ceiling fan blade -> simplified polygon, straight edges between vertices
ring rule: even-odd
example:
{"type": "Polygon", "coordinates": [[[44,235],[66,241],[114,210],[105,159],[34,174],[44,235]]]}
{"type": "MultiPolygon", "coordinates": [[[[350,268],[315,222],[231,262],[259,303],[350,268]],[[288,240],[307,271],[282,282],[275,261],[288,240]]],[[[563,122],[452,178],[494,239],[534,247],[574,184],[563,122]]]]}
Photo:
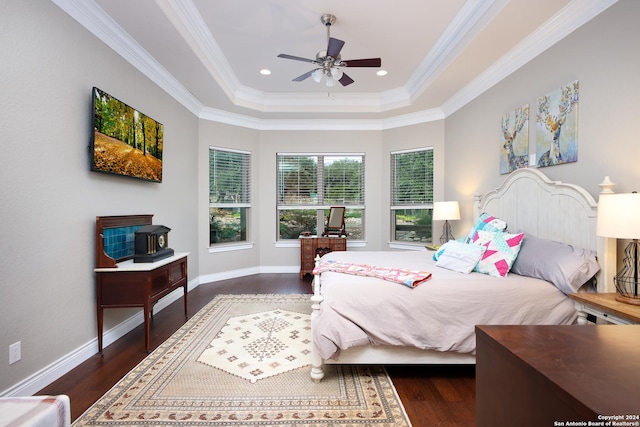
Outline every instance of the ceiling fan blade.
{"type": "Polygon", "coordinates": [[[316,60],[309,59],[295,56],[290,55],[286,54],[279,54],[278,57],[286,59],[288,59],[306,62],[313,63],[317,63],[316,60]]]}
{"type": "Polygon", "coordinates": [[[293,79],[292,81],[302,81],[310,77],[315,70],[316,69],[314,69],[293,79]]]}
{"type": "Polygon", "coordinates": [[[329,56],[333,58],[337,58],[340,53],[341,50],[345,43],[344,41],[330,37],[329,40],[327,51],[327,56],[329,56]]]}
{"type": "Polygon", "coordinates": [[[340,83],[344,86],[346,86],[354,82],[355,81],[346,74],[344,72],[343,75],[339,80],[340,83]]]}
{"type": "Polygon", "coordinates": [[[341,61],[341,65],[345,65],[348,67],[381,67],[381,58],[370,58],[366,59],[346,60],[341,61]]]}

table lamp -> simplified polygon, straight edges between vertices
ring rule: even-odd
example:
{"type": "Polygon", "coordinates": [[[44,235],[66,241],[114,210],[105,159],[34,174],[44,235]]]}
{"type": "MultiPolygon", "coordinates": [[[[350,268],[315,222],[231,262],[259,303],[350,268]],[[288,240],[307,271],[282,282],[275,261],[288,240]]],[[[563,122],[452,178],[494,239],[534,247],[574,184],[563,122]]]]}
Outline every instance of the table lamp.
{"type": "Polygon", "coordinates": [[[443,226],[443,233],[440,239],[442,245],[450,240],[454,240],[449,222],[449,220],[459,220],[460,216],[459,205],[457,201],[444,201],[442,202],[434,202],[433,215],[433,220],[438,221],[444,220],[445,222],[443,226]]]}
{"type": "Polygon", "coordinates": [[[639,287],[638,278],[640,272],[638,239],[640,239],[640,193],[618,193],[601,195],[598,204],[597,227],[596,234],[599,236],[620,239],[632,239],[624,251],[623,268],[614,276],[614,283],[617,291],[616,300],[626,303],[640,305],[639,287]]]}

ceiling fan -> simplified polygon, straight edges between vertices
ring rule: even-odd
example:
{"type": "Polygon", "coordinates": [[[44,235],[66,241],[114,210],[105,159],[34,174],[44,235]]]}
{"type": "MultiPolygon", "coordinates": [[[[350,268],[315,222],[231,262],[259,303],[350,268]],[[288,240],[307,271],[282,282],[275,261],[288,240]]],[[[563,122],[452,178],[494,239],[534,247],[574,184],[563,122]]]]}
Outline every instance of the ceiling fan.
{"type": "Polygon", "coordinates": [[[354,82],[353,79],[343,72],[342,68],[353,67],[381,67],[381,58],[374,58],[350,60],[342,60],[340,52],[345,42],[330,36],[330,27],[336,22],[336,17],[331,14],[325,14],[321,16],[321,21],[327,29],[327,50],[318,52],[315,59],[309,59],[280,53],[277,57],[312,63],[318,67],[293,79],[292,81],[302,81],[310,77],[319,83],[326,76],[326,86],[334,86],[338,80],[344,87],[354,82]]]}

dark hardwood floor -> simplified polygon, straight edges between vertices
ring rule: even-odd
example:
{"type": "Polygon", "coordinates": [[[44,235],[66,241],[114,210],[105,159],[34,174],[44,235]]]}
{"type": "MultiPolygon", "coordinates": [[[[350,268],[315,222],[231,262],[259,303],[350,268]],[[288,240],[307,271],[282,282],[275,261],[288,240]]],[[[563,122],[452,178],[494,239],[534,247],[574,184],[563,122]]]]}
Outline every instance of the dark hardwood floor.
{"type": "MultiPolygon", "coordinates": [[[[414,427],[462,427],[475,426],[475,366],[388,366],[387,369],[414,427]]],[[[103,357],[97,354],[42,390],[37,394],[67,394],[71,399],[72,421],[77,418],[145,357],[143,325],[141,325],[105,349],[103,357]]],[[[188,312],[190,317],[219,294],[296,293],[311,293],[310,277],[300,280],[297,274],[261,274],[201,285],[189,293],[188,312]]],[[[155,349],[185,322],[182,298],[154,315],[151,328],[150,348],[155,349]]]]}

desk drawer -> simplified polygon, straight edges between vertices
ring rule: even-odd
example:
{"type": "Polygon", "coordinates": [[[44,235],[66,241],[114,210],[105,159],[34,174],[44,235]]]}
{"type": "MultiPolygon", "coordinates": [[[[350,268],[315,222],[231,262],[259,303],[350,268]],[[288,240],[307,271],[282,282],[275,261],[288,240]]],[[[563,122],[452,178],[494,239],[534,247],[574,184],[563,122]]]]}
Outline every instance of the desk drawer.
{"type": "Polygon", "coordinates": [[[158,269],[151,274],[151,295],[153,300],[156,300],[167,294],[179,286],[183,285],[186,278],[186,263],[182,261],[178,261],[173,263],[172,263],[158,269]]]}
{"type": "Polygon", "coordinates": [[[98,275],[98,289],[100,299],[100,303],[104,306],[119,306],[123,307],[142,306],[145,298],[145,275],[133,272],[134,273],[107,273],[98,275]]]}
{"type": "Polygon", "coordinates": [[[177,262],[169,265],[169,271],[168,280],[169,286],[176,286],[178,283],[183,281],[186,277],[186,263],[182,262],[177,262]]]}

